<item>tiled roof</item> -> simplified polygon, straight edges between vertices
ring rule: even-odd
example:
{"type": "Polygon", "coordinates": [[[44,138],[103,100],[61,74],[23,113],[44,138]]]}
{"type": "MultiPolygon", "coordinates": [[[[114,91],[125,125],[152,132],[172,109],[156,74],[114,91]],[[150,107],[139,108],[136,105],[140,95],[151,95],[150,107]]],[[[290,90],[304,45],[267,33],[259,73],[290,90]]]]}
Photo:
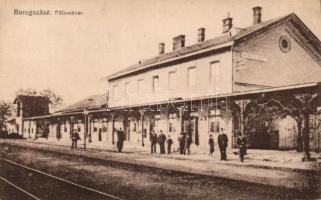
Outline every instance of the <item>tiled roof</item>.
{"type": "Polygon", "coordinates": [[[89,109],[94,109],[105,108],[108,100],[106,94],[95,94],[97,95],[93,95],[81,100],[81,101],[75,103],[70,105],[63,109],[56,111],[56,113],[60,113],[73,111],[86,109],[91,110],[89,109]]]}
{"type": "Polygon", "coordinates": [[[262,29],[284,21],[288,19],[294,17],[298,17],[293,13],[282,17],[276,18],[242,29],[237,34],[233,35],[226,34],[221,36],[198,43],[173,51],[164,54],[148,59],[141,61],[141,62],[119,71],[106,77],[106,79],[113,79],[118,77],[124,75],[144,69],[145,69],[158,63],[171,59],[180,58],[181,56],[196,52],[201,50],[205,50],[208,48],[218,46],[230,42],[240,39],[246,36],[262,29]]]}

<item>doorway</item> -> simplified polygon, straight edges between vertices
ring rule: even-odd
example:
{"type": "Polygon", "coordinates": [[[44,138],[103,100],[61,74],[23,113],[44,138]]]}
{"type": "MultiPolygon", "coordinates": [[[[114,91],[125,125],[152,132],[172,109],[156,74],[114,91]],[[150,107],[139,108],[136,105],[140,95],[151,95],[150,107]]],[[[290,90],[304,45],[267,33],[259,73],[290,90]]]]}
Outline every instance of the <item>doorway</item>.
{"type": "Polygon", "coordinates": [[[199,145],[199,141],[198,124],[198,117],[190,117],[189,119],[185,119],[183,122],[183,132],[187,134],[191,137],[192,141],[192,144],[199,145]]]}

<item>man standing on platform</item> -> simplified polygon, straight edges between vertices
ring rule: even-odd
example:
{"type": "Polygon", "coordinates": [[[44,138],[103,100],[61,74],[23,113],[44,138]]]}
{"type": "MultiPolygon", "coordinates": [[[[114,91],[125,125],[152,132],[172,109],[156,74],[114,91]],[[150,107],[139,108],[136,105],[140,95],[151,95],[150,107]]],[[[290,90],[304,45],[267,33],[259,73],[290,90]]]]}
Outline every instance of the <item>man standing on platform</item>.
{"type": "Polygon", "coordinates": [[[72,144],[71,149],[75,148],[76,150],[77,146],[77,141],[80,140],[80,137],[77,131],[78,130],[74,130],[73,134],[72,135],[72,144]]]}
{"type": "Polygon", "coordinates": [[[179,148],[180,154],[183,154],[184,153],[185,139],[185,134],[182,132],[179,137],[178,140],[179,144],[179,148]]]}
{"type": "Polygon", "coordinates": [[[118,152],[122,152],[123,144],[125,139],[124,134],[124,133],[121,128],[117,131],[117,138],[118,136],[117,142],[117,146],[118,152]]]}
{"type": "Polygon", "coordinates": [[[153,132],[150,139],[151,143],[151,154],[156,153],[156,149],[157,139],[157,134],[154,132],[153,132]]]}
{"type": "Polygon", "coordinates": [[[160,154],[165,154],[165,147],[166,137],[164,133],[163,134],[162,130],[160,130],[160,134],[158,140],[160,147],[160,154]]]}
{"type": "Polygon", "coordinates": [[[226,147],[227,149],[228,143],[228,138],[226,134],[225,135],[224,130],[225,129],[221,128],[221,131],[218,137],[218,144],[220,149],[221,159],[222,160],[227,160],[226,147]]]}
{"type": "Polygon", "coordinates": [[[241,134],[240,132],[237,140],[237,144],[239,148],[239,153],[240,161],[243,162],[245,153],[246,145],[246,140],[244,136],[242,136],[242,132],[241,134]]]}
{"type": "Polygon", "coordinates": [[[167,142],[167,153],[170,154],[171,154],[171,145],[173,144],[173,140],[169,137],[171,136],[169,134],[168,137],[166,144],[167,142]]]}

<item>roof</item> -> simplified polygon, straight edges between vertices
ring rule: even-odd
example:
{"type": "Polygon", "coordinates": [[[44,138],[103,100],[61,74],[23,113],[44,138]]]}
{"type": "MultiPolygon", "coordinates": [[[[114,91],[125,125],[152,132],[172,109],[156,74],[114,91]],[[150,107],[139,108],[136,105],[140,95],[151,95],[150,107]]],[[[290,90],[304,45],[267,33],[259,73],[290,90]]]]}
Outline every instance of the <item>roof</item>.
{"type": "Polygon", "coordinates": [[[122,109],[127,108],[129,108],[149,106],[172,103],[170,104],[173,104],[182,102],[193,101],[208,99],[215,98],[221,99],[219,98],[228,98],[226,97],[235,98],[241,98],[245,96],[252,95],[256,95],[261,93],[278,92],[290,90],[301,89],[313,87],[318,86],[319,82],[307,82],[309,83],[298,84],[288,85],[275,87],[271,87],[261,88],[259,89],[255,88],[251,90],[236,92],[222,94],[214,95],[208,95],[183,99],[168,101],[167,100],[159,102],[159,101],[152,102],[127,106],[123,106],[111,107],[108,109],[109,111],[122,109]]]}
{"type": "Polygon", "coordinates": [[[94,109],[105,108],[107,105],[108,99],[106,94],[96,94],[83,99],[82,100],[68,106],[67,107],[60,110],[56,111],[56,113],[69,112],[78,110],[89,109],[87,110],[94,109]]]}
{"type": "Polygon", "coordinates": [[[28,104],[32,102],[35,103],[35,102],[44,103],[50,103],[50,101],[48,97],[44,96],[36,96],[22,95],[18,95],[15,99],[13,103],[15,103],[19,100],[22,104],[28,104]]]}
{"type": "MultiPolygon", "coordinates": [[[[261,89],[255,89],[247,91],[241,92],[236,92],[224,94],[216,95],[209,95],[200,97],[196,97],[187,99],[183,99],[171,101],[171,103],[174,103],[188,101],[195,101],[208,98],[221,98],[232,97],[237,98],[243,96],[260,94],[261,93],[277,92],[282,91],[300,89],[304,88],[308,88],[318,86],[319,82],[311,82],[309,83],[299,84],[283,86],[279,87],[272,87],[261,89]]],[[[167,104],[170,102],[166,101],[162,101],[164,102],[159,102],[144,104],[140,104],[128,106],[122,106],[114,107],[106,109],[101,109],[93,110],[89,111],[89,113],[113,111],[130,107],[135,107],[150,106],[160,104],[167,104]]],[[[85,113],[82,111],[75,112],[74,110],[72,113],[57,113],[46,115],[41,115],[33,117],[25,118],[25,120],[29,120],[40,119],[56,117],[79,114],[82,115],[85,113]]]]}
{"type": "Polygon", "coordinates": [[[142,61],[136,64],[124,69],[120,70],[115,73],[105,77],[107,80],[111,80],[119,78],[133,73],[142,70],[146,70],[146,69],[165,62],[171,61],[174,59],[176,60],[185,56],[187,56],[193,53],[200,53],[204,50],[208,50],[217,49],[224,47],[223,44],[227,44],[230,46],[235,42],[260,31],[277,24],[281,23],[290,19],[294,19],[308,31],[312,38],[318,45],[317,51],[321,51],[321,45],[319,40],[313,34],[294,13],[292,13],[285,16],[273,19],[242,29],[237,33],[233,35],[227,34],[211,39],[201,42],[176,50],[148,59],[142,61]]]}

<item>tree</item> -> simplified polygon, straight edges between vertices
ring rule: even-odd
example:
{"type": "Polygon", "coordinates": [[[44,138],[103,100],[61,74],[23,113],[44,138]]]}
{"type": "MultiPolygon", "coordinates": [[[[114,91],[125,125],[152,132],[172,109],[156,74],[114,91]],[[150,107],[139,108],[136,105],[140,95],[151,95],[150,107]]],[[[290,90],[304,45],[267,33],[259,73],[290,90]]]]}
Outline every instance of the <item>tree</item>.
{"type": "Polygon", "coordinates": [[[59,107],[63,105],[64,105],[64,101],[62,96],[55,93],[55,92],[48,88],[41,91],[37,91],[37,90],[30,88],[26,88],[28,89],[19,89],[16,93],[16,95],[22,95],[33,96],[37,95],[40,96],[44,96],[48,97],[50,101],[51,107],[52,110],[56,110],[59,107]]]}
{"type": "Polygon", "coordinates": [[[57,94],[51,90],[50,89],[46,89],[41,91],[38,93],[42,96],[44,96],[48,97],[51,103],[52,109],[54,110],[58,107],[63,105],[64,103],[63,97],[57,94]]]}
{"type": "Polygon", "coordinates": [[[12,103],[5,101],[0,101],[0,133],[4,132],[2,131],[7,131],[6,129],[5,122],[11,115],[12,117],[12,112],[13,108],[12,110],[13,106],[12,103]]]}

